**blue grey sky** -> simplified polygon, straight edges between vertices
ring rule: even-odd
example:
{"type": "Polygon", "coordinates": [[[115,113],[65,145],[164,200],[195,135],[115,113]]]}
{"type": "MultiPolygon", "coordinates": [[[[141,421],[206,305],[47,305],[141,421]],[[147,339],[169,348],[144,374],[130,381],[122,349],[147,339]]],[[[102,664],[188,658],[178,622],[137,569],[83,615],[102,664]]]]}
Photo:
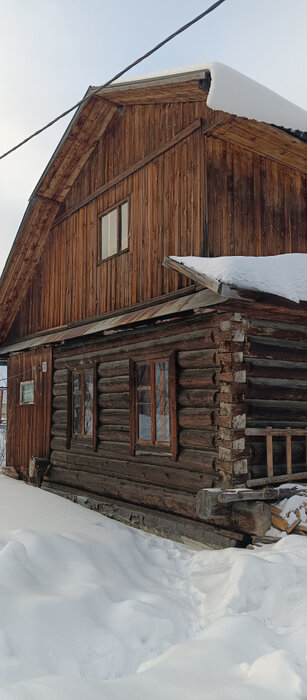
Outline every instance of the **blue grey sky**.
{"type": "MultiPolygon", "coordinates": [[[[1,92],[0,129],[0,149],[1,153],[80,99],[89,85],[99,85],[173,31],[208,7],[211,0],[192,0],[188,3],[181,0],[129,0],[8,0],[0,0],[0,88],[1,92]]],[[[211,61],[220,61],[244,73],[307,110],[306,76],[307,72],[307,0],[227,0],[219,8],[135,69],[135,74],[211,61]]],[[[0,162],[0,270],[2,269],[32,191],[68,123],[66,119],[0,162]]]]}

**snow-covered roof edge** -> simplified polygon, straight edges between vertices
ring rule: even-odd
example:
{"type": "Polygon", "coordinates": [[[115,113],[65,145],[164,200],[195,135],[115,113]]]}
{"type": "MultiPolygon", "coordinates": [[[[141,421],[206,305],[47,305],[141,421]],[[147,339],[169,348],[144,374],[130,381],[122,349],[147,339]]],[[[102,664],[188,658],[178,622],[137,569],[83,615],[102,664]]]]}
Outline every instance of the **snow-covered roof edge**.
{"type": "Polygon", "coordinates": [[[294,302],[307,301],[307,254],[299,253],[292,253],[265,257],[241,256],[228,256],[212,258],[205,258],[193,256],[181,257],[169,256],[168,260],[177,263],[176,270],[180,264],[185,274],[190,270],[192,278],[194,273],[208,282],[208,286],[217,285],[214,291],[218,293],[223,293],[222,285],[233,286],[239,289],[243,289],[279,296],[294,302]]]}
{"type": "Polygon", "coordinates": [[[263,85],[230,67],[218,62],[209,62],[186,67],[182,67],[143,75],[121,78],[104,91],[108,92],[120,88],[137,87],[150,82],[160,81],[171,82],[186,77],[204,77],[210,71],[211,81],[207,103],[212,110],[220,110],[228,113],[285,128],[294,131],[307,132],[307,111],[301,108],[263,85]]]}

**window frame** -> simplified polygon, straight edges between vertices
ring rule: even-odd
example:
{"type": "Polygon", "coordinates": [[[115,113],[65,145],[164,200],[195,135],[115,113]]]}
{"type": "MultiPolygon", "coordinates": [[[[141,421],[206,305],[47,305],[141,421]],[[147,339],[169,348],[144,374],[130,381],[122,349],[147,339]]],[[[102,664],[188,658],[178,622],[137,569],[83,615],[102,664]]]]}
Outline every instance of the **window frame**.
{"type": "Polygon", "coordinates": [[[108,208],[99,213],[98,218],[98,265],[99,265],[120,255],[129,251],[130,237],[131,210],[130,203],[130,196],[124,198],[108,208]],[[117,212],[117,251],[106,257],[101,257],[102,242],[101,223],[102,219],[115,211],[117,212]],[[127,241],[127,245],[124,249],[122,246],[122,232],[121,223],[122,219],[121,214],[121,207],[126,203],[128,207],[128,220],[127,241]]]}
{"type": "Polygon", "coordinates": [[[19,406],[25,406],[34,405],[35,403],[35,383],[33,378],[32,380],[22,381],[20,383],[19,406]],[[26,385],[31,385],[33,388],[33,401],[23,401],[22,399],[23,387],[26,385]]]}
{"type": "Polygon", "coordinates": [[[67,423],[67,448],[70,448],[71,442],[75,442],[80,440],[84,442],[92,443],[93,449],[97,450],[97,375],[96,366],[90,365],[91,366],[81,367],[75,366],[70,372],[68,389],[69,393],[69,407],[67,423]],[[85,397],[89,392],[86,391],[85,376],[86,373],[91,373],[93,385],[92,398],[92,431],[89,435],[85,433],[85,397]],[[81,417],[82,433],[74,433],[74,395],[81,395],[81,417]],[[81,375],[81,389],[78,391],[74,391],[74,375],[81,375]]]}
{"type": "Polygon", "coordinates": [[[161,454],[171,456],[173,460],[176,460],[178,455],[178,429],[177,414],[176,391],[176,354],[174,352],[169,355],[160,355],[155,357],[147,355],[130,360],[130,451],[132,455],[139,454],[161,454]],[[168,387],[169,409],[169,425],[170,437],[169,442],[155,441],[146,441],[138,439],[138,393],[137,370],[138,366],[144,364],[149,364],[154,368],[150,370],[151,374],[151,405],[152,427],[152,436],[154,432],[156,439],[156,427],[155,423],[156,413],[155,395],[156,389],[155,380],[155,364],[160,362],[168,362],[168,387]]]}

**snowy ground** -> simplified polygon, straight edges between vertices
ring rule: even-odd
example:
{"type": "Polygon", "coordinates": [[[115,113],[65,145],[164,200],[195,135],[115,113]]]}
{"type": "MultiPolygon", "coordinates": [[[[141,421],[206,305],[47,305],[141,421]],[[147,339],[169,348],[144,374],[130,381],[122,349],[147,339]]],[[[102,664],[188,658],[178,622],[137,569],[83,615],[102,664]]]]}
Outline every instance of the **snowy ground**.
{"type": "Polygon", "coordinates": [[[307,638],[307,538],[290,535],[274,545],[252,550],[194,551],[174,543],[133,530],[57,497],[1,476],[0,481],[0,700],[290,700],[307,698],[306,642],[307,638]]]}

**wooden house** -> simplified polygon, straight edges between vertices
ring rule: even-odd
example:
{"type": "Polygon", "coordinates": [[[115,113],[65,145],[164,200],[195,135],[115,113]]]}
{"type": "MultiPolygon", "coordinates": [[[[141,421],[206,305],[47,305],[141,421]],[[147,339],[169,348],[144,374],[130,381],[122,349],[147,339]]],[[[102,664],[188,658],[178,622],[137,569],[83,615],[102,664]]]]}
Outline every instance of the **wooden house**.
{"type": "MultiPolygon", "coordinates": [[[[273,121],[208,106],[215,70],[202,65],[194,69],[123,81],[94,94],[79,108],[33,193],[2,275],[0,287],[0,360],[8,365],[7,465],[25,479],[41,469],[42,487],[83,502],[114,518],[183,540],[196,540],[213,547],[245,544],[260,528],[236,506],[211,504],[219,491],[292,479],[307,477],[305,439],[307,420],[307,305],[268,294],[225,287],[176,263],[171,256],[263,256],[287,253],[307,253],[306,218],[307,145],[303,127],[282,122],[282,109],[290,105],[280,97],[281,121],[273,121]]],[[[257,504],[265,520],[265,502],[260,498],[257,504]]],[[[293,108],[293,119],[304,111],[293,108]]]]}

